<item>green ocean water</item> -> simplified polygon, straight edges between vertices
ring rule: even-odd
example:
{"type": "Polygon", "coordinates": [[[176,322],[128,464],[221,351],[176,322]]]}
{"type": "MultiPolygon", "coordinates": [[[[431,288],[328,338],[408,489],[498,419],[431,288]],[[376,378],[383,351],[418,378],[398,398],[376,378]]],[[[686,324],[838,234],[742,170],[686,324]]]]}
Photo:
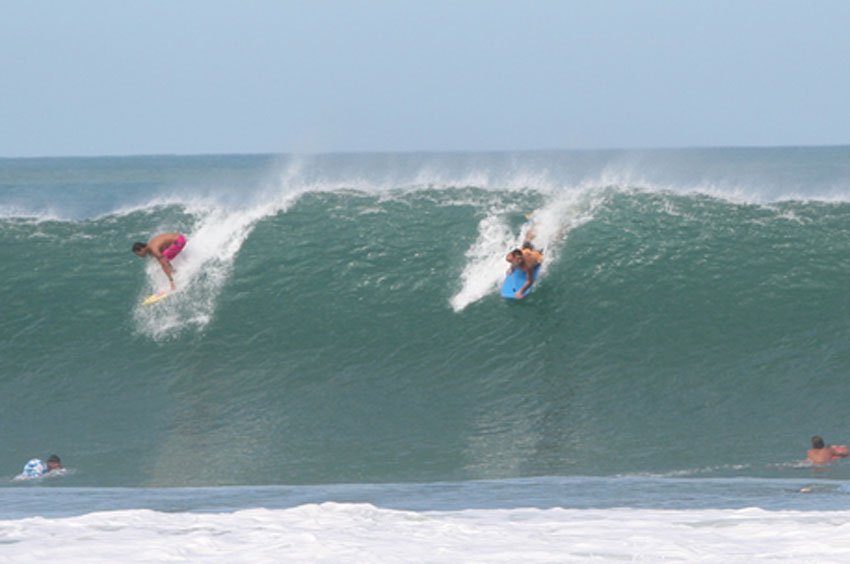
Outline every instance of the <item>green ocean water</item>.
{"type": "MultiPolygon", "coordinates": [[[[3,266],[0,331],[0,475],[12,477],[27,459],[58,452],[73,471],[63,484],[87,486],[324,484],[624,475],[797,478],[811,434],[839,443],[850,439],[843,415],[850,390],[850,306],[850,148],[628,152],[168,157],[0,160],[0,260],[3,266]],[[522,302],[504,302],[497,294],[506,254],[531,227],[547,257],[537,290],[522,302]],[[190,242],[175,263],[179,292],[155,306],[141,307],[143,297],[167,284],[157,266],[132,255],[130,245],[161,231],[182,231],[190,242]]],[[[844,480],[850,471],[836,464],[827,477],[844,480]]]]}

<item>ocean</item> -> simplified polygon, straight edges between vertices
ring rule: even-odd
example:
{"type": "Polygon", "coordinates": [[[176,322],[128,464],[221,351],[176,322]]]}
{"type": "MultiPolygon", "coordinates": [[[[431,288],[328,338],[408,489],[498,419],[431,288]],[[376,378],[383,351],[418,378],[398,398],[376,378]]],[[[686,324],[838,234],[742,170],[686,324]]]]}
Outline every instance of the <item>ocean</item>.
{"type": "Polygon", "coordinates": [[[850,556],[850,461],[816,468],[803,461],[812,434],[840,444],[850,441],[845,415],[850,389],[850,147],[804,147],[522,152],[168,156],[0,159],[0,437],[0,561],[391,562],[847,561],[850,556]],[[546,256],[536,288],[525,300],[505,301],[497,293],[507,267],[504,256],[530,233],[546,256]],[[132,243],[175,230],[187,235],[187,247],[173,263],[178,291],[157,304],[142,306],[144,297],[169,286],[157,263],[132,254],[132,243]],[[60,454],[68,473],[39,480],[14,480],[29,458],[60,454]]]}

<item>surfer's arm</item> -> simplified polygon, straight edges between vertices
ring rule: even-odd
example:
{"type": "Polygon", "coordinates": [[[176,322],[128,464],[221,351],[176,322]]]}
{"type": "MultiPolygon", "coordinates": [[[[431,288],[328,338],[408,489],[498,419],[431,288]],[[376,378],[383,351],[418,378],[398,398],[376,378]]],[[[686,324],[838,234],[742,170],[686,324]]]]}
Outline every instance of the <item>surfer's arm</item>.
{"type": "Polygon", "coordinates": [[[533,285],[534,281],[533,273],[526,272],[526,276],[527,280],[523,286],[515,295],[518,299],[522,299],[527,291],[533,285]]]}

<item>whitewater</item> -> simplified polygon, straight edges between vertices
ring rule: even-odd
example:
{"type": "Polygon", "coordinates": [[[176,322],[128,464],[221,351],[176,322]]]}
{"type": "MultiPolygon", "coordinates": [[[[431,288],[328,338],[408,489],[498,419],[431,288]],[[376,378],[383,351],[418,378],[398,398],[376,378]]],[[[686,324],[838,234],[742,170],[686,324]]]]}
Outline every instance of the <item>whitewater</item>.
{"type": "Polygon", "coordinates": [[[850,356],[848,287],[850,262],[850,147],[752,149],[292,155],[239,155],[0,159],[0,253],[4,274],[0,328],[0,478],[0,562],[73,561],[583,562],[588,561],[846,561],[850,467],[843,460],[819,469],[803,461],[812,434],[839,443],[850,440],[843,421],[850,356]],[[519,303],[498,298],[507,252],[531,234],[546,256],[536,292],[519,303]],[[174,263],[178,293],[154,306],[141,306],[142,298],[168,286],[158,265],[133,256],[130,245],[165,231],[185,232],[189,244],[174,263]],[[66,464],[68,475],[31,481],[13,480],[27,460],[56,452],[66,464]]]}

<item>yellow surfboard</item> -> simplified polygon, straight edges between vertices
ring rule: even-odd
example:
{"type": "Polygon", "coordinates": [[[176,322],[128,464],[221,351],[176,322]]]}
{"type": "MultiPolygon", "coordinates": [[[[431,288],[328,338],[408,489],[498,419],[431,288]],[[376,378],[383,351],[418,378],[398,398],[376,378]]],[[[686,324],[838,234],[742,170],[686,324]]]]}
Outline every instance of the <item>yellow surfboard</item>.
{"type": "Polygon", "coordinates": [[[145,299],[142,303],[142,305],[148,305],[153,304],[169,296],[169,292],[165,291],[162,291],[151,295],[145,299]]]}

